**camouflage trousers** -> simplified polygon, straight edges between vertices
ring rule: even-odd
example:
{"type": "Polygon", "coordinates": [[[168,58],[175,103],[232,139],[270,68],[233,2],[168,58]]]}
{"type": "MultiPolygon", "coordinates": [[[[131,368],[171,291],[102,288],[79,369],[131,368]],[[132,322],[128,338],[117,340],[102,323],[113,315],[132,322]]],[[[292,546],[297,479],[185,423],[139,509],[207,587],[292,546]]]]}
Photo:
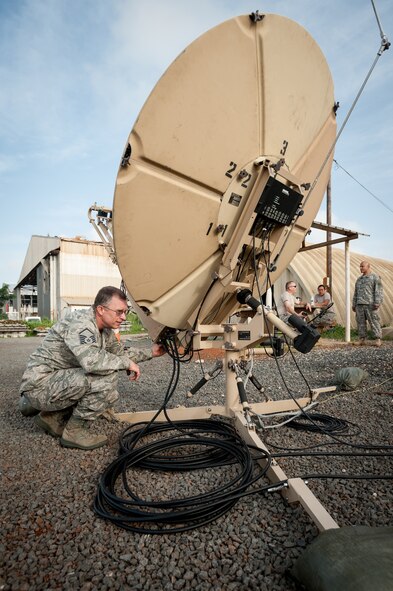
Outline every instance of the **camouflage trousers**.
{"type": "Polygon", "coordinates": [[[367,321],[369,324],[370,329],[372,332],[374,337],[378,339],[382,338],[382,333],[380,323],[380,318],[377,310],[374,310],[372,305],[360,305],[360,304],[355,307],[357,325],[358,329],[359,338],[366,338],[367,334],[367,321]]]}
{"type": "Polygon", "coordinates": [[[42,386],[38,389],[24,392],[25,396],[34,407],[40,410],[49,412],[74,407],[73,416],[82,419],[93,420],[115,404],[119,397],[117,390],[118,374],[117,370],[105,375],[86,374],[80,367],[50,372],[47,377],[43,379],[42,386]]]}

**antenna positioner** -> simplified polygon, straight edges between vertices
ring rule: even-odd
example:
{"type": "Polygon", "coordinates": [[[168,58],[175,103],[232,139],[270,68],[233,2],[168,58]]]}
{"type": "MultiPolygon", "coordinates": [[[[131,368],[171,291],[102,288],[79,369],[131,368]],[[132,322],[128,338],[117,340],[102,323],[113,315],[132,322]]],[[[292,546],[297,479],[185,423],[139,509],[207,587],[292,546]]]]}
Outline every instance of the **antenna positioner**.
{"type": "Polygon", "coordinates": [[[263,15],[259,14],[259,10],[256,10],[255,13],[253,11],[249,16],[250,20],[255,23],[260,21],[263,20],[263,19],[265,15],[263,15]]]}
{"type": "Polygon", "coordinates": [[[256,311],[260,314],[262,313],[262,306],[260,301],[253,297],[251,290],[247,289],[242,289],[237,292],[237,299],[239,303],[248,305],[251,308],[256,311]]]}

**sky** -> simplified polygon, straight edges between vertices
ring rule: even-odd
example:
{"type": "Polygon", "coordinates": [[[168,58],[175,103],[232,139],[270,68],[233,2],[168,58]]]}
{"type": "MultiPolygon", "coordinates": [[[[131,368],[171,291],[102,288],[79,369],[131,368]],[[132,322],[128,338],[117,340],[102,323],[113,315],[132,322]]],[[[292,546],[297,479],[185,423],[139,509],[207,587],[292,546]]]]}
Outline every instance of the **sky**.
{"type": "MultiPolygon", "coordinates": [[[[207,30],[232,17],[253,12],[280,14],[296,21],[308,31],[321,47],[332,73],[336,100],[341,103],[336,120],[341,127],[381,47],[380,31],[371,0],[277,0],[273,1],[223,0],[116,0],[0,0],[0,191],[2,208],[0,240],[0,283],[14,284],[18,281],[31,235],[73,237],[79,235],[95,241],[98,237],[88,220],[88,208],[95,203],[111,207],[119,163],[127,137],[145,101],[161,75],[183,49],[207,30]]],[[[393,47],[382,53],[336,146],[331,178],[332,188],[332,224],[368,235],[351,242],[351,251],[393,261],[393,47]]],[[[384,34],[393,43],[393,6],[391,0],[373,0],[384,34]]],[[[324,200],[316,220],[326,222],[326,208],[324,200]]],[[[308,240],[317,242],[326,235],[313,231],[308,240]]]]}

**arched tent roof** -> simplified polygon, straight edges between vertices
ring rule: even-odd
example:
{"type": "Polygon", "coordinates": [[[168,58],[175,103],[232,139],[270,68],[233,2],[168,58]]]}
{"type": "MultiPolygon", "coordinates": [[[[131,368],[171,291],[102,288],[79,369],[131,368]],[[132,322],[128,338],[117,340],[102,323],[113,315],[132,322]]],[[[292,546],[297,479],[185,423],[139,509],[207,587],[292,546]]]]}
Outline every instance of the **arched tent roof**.
{"type": "MultiPolygon", "coordinates": [[[[317,291],[317,286],[322,283],[326,273],[326,248],[319,248],[300,252],[296,255],[285,272],[275,284],[275,294],[276,298],[285,288],[286,281],[295,279],[298,284],[297,295],[307,302],[317,291]]],[[[381,276],[384,292],[384,302],[380,309],[381,326],[388,326],[393,324],[393,262],[387,260],[371,257],[350,251],[350,290],[351,302],[356,279],[360,276],[359,266],[361,261],[366,260],[371,264],[372,271],[381,276]]],[[[345,251],[337,248],[332,250],[332,285],[333,289],[332,298],[334,303],[338,323],[344,325],[345,321],[345,251]]],[[[351,326],[356,327],[355,315],[351,311],[351,326]]]]}

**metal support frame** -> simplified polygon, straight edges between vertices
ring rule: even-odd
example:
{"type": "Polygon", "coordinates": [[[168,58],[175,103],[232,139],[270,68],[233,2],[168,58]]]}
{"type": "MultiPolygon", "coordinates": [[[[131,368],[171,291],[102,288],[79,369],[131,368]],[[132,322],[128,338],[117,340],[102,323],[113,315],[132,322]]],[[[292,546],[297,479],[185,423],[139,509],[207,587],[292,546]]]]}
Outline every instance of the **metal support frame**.
{"type": "MultiPolygon", "coordinates": [[[[231,325],[234,330],[228,331],[228,325],[216,326],[199,326],[198,333],[195,337],[196,348],[204,349],[211,348],[212,342],[202,338],[221,332],[223,339],[223,347],[225,351],[224,363],[226,382],[225,405],[219,405],[192,407],[179,407],[166,410],[169,419],[174,421],[204,419],[217,415],[232,419],[239,434],[245,442],[265,451],[270,452],[256,432],[254,424],[250,420],[250,412],[268,416],[272,414],[298,410],[307,406],[318,398],[320,393],[335,391],[337,387],[326,387],[312,390],[309,395],[295,400],[291,399],[274,401],[270,400],[258,403],[241,403],[234,368],[247,354],[247,346],[235,346],[232,339],[237,334],[237,326],[244,330],[244,324],[231,325]]],[[[304,481],[299,478],[289,478],[274,459],[267,472],[267,476],[272,483],[287,481],[287,486],[281,489],[282,496],[290,503],[299,502],[310,516],[320,531],[339,527],[323,506],[307,486],[304,481]]],[[[131,413],[120,413],[116,415],[122,420],[130,423],[147,422],[153,419],[158,411],[146,411],[131,413]]],[[[161,422],[168,420],[162,411],[155,420],[161,422]]],[[[285,325],[285,332],[293,333],[292,329],[285,325]]],[[[257,317],[254,321],[246,326],[259,323],[257,317]]],[[[284,323],[275,317],[280,323],[284,323]]]]}
{"type": "Polygon", "coordinates": [[[96,203],[90,207],[88,211],[88,217],[91,224],[92,224],[104,245],[108,253],[110,258],[114,264],[117,264],[116,256],[113,244],[112,225],[112,209],[104,206],[98,206],[96,203]]]}

